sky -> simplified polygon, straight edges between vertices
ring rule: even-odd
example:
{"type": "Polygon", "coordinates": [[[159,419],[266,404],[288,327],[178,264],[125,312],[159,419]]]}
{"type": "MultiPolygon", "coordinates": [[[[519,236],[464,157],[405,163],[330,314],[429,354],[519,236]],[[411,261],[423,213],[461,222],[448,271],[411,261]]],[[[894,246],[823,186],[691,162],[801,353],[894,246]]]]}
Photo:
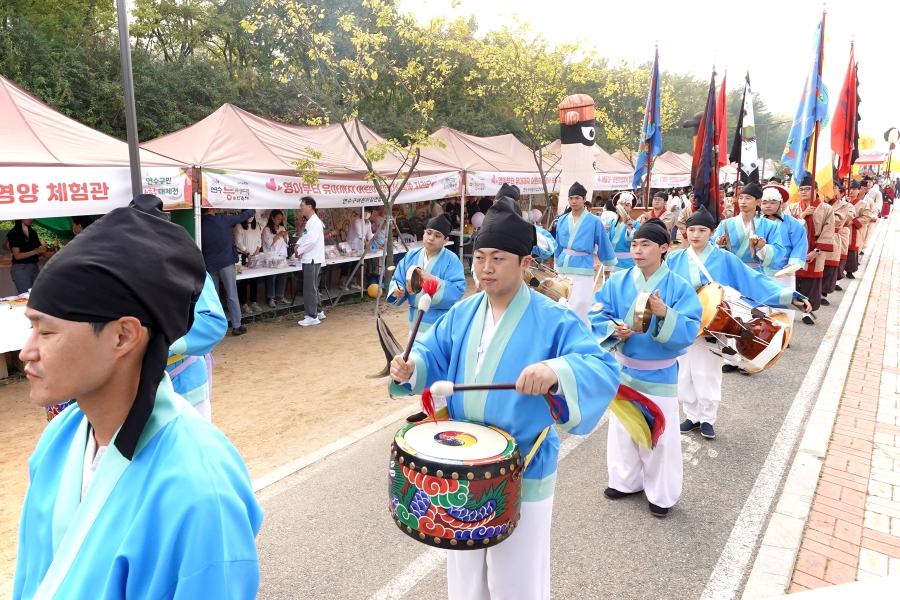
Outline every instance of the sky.
{"type": "MultiPolygon", "coordinates": [[[[694,74],[707,81],[714,63],[720,75],[728,68],[727,88],[739,87],[748,68],[753,89],[761,94],[771,111],[794,117],[813,56],[813,34],[822,16],[823,2],[810,0],[755,0],[751,2],[728,2],[704,0],[617,0],[567,0],[563,2],[535,2],[531,0],[457,0],[455,9],[450,0],[401,0],[401,6],[423,21],[437,15],[476,17],[480,34],[497,27],[514,15],[529,23],[552,43],[579,39],[608,59],[647,62],[653,59],[654,44],[659,42],[660,70],[694,74]]],[[[890,126],[900,128],[900,78],[891,65],[896,65],[900,3],[896,0],[839,1],[826,5],[826,64],[825,83],[833,100],[838,96],[848,65],[851,39],[855,39],[855,52],[859,64],[861,133],[875,137],[879,150],[888,150],[883,135],[890,126]]]]}

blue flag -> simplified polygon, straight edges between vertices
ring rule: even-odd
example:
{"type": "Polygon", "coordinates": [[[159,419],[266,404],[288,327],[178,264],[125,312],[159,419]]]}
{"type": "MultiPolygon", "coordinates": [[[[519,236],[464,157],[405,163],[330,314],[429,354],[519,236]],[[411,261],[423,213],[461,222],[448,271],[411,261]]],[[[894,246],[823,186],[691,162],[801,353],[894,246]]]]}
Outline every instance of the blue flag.
{"type": "MultiPolygon", "coordinates": [[[[662,152],[662,142],[660,124],[660,106],[659,83],[658,51],[657,49],[651,75],[651,82],[646,107],[640,143],[636,160],[632,187],[637,190],[640,186],[642,177],[649,172],[649,156],[656,157],[662,152]]],[[[648,180],[647,185],[651,185],[648,180]]]]}
{"type": "Polygon", "coordinates": [[[826,117],[828,106],[827,94],[824,88],[820,72],[822,29],[823,25],[820,21],[814,36],[814,50],[813,61],[804,88],[800,103],[785,148],[782,160],[792,171],[794,180],[799,182],[808,174],[807,167],[807,155],[810,150],[816,122],[820,121],[826,117]]]}

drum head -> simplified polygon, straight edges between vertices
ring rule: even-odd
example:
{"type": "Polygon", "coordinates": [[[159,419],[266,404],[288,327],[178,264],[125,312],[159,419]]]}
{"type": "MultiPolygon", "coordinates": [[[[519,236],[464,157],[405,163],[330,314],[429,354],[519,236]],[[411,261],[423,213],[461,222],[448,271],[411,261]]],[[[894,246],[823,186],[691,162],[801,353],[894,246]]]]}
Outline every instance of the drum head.
{"type": "Polygon", "coordinates": [[[425,460],[431,460],[449,464],[461,464],[474,465],[494,462],[512,457],[517,447],[514,439],[507,433],[497,428],[467,421],[443,420],[438,422],[430,421],[423,421],[400,431],[395,438],[398,447],[410,454],[425,460]]]}
{"type": "Polygon", "coordinates": [[[741,366],[751,373],[759,373],[772,367],[784,354],[790,342],[793,322],[789,314],[781,312],[771,312],[767,318],[783,325],[782,334],[782,346],[780,351],[761,368],[750,363],[741,366]]]}
{"type": "Polygon", "coordinates": [[[724,288],[719,284],[714,282],[705,285],[698,289],[697,293],[702,307],[701,328],[698,337],[705,337],[704,329],[708,327],[713,320],[724,298],[724,288]]]}

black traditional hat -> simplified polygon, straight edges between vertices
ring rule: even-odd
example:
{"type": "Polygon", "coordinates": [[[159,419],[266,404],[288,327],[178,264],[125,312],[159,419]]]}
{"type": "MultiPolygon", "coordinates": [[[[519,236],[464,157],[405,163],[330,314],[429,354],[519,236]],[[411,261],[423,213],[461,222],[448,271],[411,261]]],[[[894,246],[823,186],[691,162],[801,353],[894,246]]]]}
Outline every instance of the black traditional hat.
{"type": "Polygon", "coordinates": [[[568,194],[569,194],[569,197],[574,196],[586,197],[587,191],[585,187],[576,181],[570,186],[568,194]]]}
{"type": "Polygon", "coordinates": [[[185,229],[167,220],[160,199],[155,196],[140,195],[127,207],[115,209],[86,229],[49,261],[34,283],[28,303],[29,308],[68,321],[91,323],[107,323],[127,316],[136,318],[150,330],[150,340],[144,355],[138,389],[130,410],[115,439],[115,446],[125,459],[132,460],[140,436],[152,412],[157,389],[165,370],[169,346],[188,332],[193,322],[195,304],[203,288],[206,277],[203,257],[198,247],[185,229]]]}
{"type": "Polygon", "coordinates": [[[528,256],[537,242],[535,226],[525,220],[506,202],[496,202],[488,211],[474,243],[474,250],[489,248],[505,251],[520,256],[528,256]]]}
{"type": "Polygon", "coordinates": [[[633,238],[634,240],[641,239],[646,239],[659,245],[667,244],[671,240],[668,231],[664,223],[659,218],[652,218],[641,224],[635,231],[633,238]]]}

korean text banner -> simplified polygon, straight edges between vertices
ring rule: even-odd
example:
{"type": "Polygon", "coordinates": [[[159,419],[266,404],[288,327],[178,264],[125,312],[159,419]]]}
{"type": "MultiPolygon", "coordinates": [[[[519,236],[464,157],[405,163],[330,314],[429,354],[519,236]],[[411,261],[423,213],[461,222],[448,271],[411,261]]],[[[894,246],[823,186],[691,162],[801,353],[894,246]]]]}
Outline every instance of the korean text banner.
{"type": "MultiPolygon", "coordinates": [[[[0,167],[0,220],[6,220],[104,214],[116,208],[127,205],[133,198],[129,168],[125,167],[0,167]]],[[[143,191],[162,197],[166,209],[190,207],[190,186],[184,170],[176,167],[147,167],[142,170],[143,191]]]]}
{"type": "Polygon", "coordinates": [[[651,188],[686,187],[691,185],[691,173],[670,175],[652,173],[651,178],[651,188]]]}
{"type": "MultiPolygon", "coordinates": [[[[231,209],[255,208],[260,209],[280,208],[293,209],[299,207],[301,197],[310,196],[316,200],[318,208],[335,208],[366,205],[371,206],[383,204],[373,184],[365,181],[322,180],[312,185],[298,177],[276,176],[255,172],[215,170],[203,168],[202,173],[202,198],[204,205],[220,208],[231,209]]],[[[460,195],[460,175],[457,171],[435,175],[410,178],[395,202],[400,203],[422,202],[460,195]]]]}
{"type": "MultiPolygon", "coordinates": [[[[518,186],[521,194],[529,194],[544,195],[544,190],[540,175],[535,173],[477,172],[467,172],[467,192],[469,196],[496,195],[503,183],[518,186]]],[[[631,173],[599,173],[595,174],[594,191],[631,189],[631,173]]],[[[551,193],[558,191],[560,176],[558,170],[545,175],[548,189],[551,193]]]]}

